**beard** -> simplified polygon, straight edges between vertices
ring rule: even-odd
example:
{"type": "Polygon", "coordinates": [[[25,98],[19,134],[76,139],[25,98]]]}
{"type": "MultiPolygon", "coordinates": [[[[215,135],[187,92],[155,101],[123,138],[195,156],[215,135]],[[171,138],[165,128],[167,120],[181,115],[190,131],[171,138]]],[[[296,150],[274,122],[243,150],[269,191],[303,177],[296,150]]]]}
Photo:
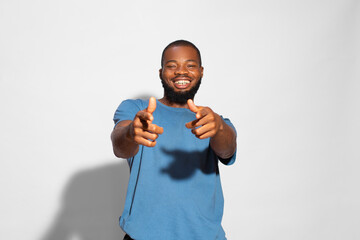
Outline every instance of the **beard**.
{"type": "Polygon", "coordinates": [[[191,88],[190,90],[182,92],[177,92],[168,84],[162,79],[161,80],[164,90],[165,96],[169,101],[174,103],[181,104],[186,104],[188,99],[193,99],[199,88],[201,83],[201,77],[196,84],[196,85],[191,88]]]}

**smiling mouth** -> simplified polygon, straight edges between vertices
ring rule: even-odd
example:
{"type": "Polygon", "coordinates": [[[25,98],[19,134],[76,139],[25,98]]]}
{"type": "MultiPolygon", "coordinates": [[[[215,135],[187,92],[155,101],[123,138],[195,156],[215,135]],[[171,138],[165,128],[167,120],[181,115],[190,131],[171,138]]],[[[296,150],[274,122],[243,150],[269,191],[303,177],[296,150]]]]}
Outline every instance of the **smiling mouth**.
{"type": "Polygon", "coordinates": [[[174,83],[178,85],[185,85],[190,83],[190,80],[176,80],[174,83]]]}
{"type": "Polygon", "coordinates": [[[182,78],[177,78],[179,79],[174,79],[173,82],[174,82],[174,86],[179,89],[184,89],[190,86],[191,80],[182,78]]]}

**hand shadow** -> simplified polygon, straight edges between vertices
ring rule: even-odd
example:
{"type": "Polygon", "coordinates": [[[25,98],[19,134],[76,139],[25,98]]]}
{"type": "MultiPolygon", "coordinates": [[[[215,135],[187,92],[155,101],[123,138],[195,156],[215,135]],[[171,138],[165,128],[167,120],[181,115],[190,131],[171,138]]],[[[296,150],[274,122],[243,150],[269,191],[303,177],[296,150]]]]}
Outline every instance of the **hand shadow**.
{"type": "Polygon", "coordinates": [[[189,178],[195,173],[196,169],[200,169],[204,174],[210,174],[214,173],[219,174],[218,164],[216,156],[212,153],[210,148],[206,149],[202,151],[193,151],[189,152],[181,150],[168,150],[164,148],[161,148],[161,151],[165,154],[169,156],[172,160],[167,167],[162,169],[161,172],[165,174],[169,174],[170,177],[177,180],[189,178]]]}
{"type": "Polygon", "coordinates": [[[92,169],[82,171],[74,175],[68,183],[64,191],[60,210],[53,222],[51,226],[41,240],[66,240],[70,239],[89,240],[97,240],[101,239],[112,240],[117,240],[122,239],[124,233],[119,226],[118,219],[121,214],[124,205],[129,175],[129,167],[126,160],[119,160],[119,162],[92,169]]]}

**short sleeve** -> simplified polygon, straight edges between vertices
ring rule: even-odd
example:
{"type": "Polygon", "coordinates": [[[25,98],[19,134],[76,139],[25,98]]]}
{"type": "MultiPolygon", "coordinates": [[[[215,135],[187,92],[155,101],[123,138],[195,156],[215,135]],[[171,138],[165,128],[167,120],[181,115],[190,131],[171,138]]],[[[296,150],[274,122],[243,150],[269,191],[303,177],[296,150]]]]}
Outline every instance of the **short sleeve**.
{"type": "MultiPolygon", "coordinates": [[[[227,159],[223,159],[219,157],[219,159],[223,164],[227,165],[231,165],[235,162],[236,158],[237,149],[236,151],[235,149],[235,153],[231,157],[227,159]]],[[[236,130],[234,126],[228,118],[223,118],[223,116],[220,117],[225,121],[225,123],[228,125],[234,130],[236,135],[237,135],[237,134],[236,130]]]]}
{"type": "Polygon", "coordinates": [[[115,125],[121,121],[128,120],[133,120],[138,111],[142,110],[140,100],[125,100],[120,104],[115,113],[114,116],[113,120],[115,125]]]}

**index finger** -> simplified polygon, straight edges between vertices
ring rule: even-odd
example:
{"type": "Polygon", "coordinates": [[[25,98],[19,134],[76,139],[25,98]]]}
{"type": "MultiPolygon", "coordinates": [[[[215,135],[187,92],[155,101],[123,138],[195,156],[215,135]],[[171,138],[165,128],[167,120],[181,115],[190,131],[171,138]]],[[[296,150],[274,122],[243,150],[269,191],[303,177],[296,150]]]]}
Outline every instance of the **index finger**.
{"type": "Polygon", "coordinates": [[[160,134],[164,133],[163,132],[163,128],[158,126],[159,125],[154,124],[150,124],[147,128],[147,130],[153,133],[160,134]]]}
{"type": "Polygon", "coordinates": [[[149,121],[153,121],[153,117],[151,113],[148,112],[143,110],[144,111],[139,111],[136,115],[140,120],[149,121]]]}
{"type": "Polygon", "coordinates": [[[191,121],[185,124],[185,126],[189,129],[195,128],[197,126],[195,126],[198,122],[200,120],[197,119],[192,121],[191,121]]]}

